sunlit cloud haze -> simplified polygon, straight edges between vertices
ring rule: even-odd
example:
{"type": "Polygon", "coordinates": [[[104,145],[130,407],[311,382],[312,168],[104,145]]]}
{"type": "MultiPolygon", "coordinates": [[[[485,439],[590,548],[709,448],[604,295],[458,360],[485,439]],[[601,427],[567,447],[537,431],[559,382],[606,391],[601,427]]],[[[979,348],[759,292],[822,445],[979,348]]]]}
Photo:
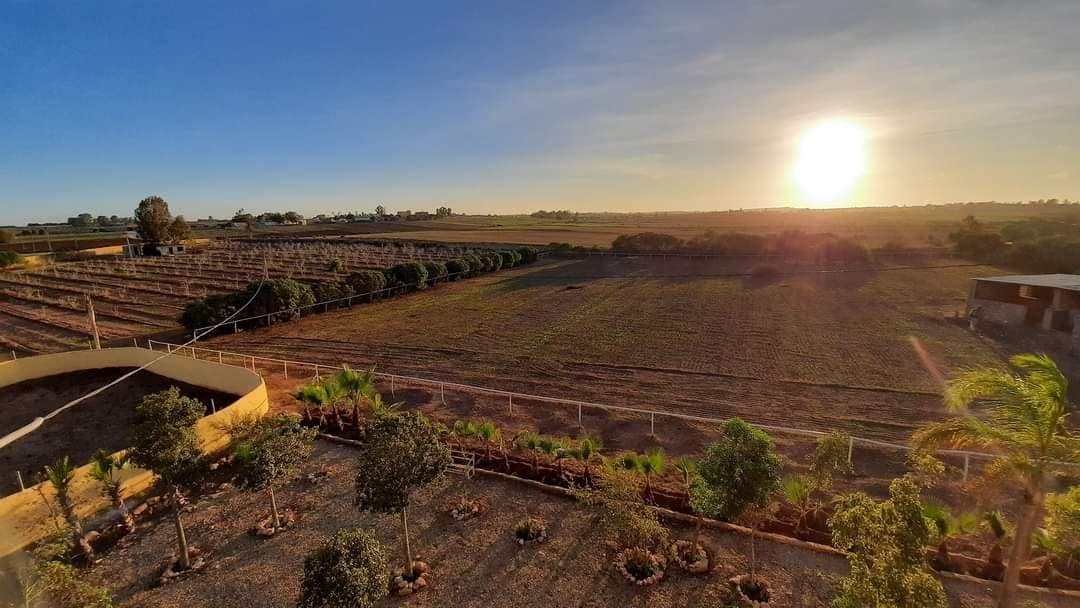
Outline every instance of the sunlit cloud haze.
{"type": "Polygon", "coordinates": [[[862,142],[862,168],[850,187],[824,205],[891,204],[1080,196],[1080,2],[802,1],[687,3],[489,3],[252,4],[6,3],[0,12],[0,224],[64,217],[76,211],[127,215],[140,197],[159,192],[190,217],[287,207],[303,212],[449,205],[460,211],[508,213],[545,208],[630,211],[718,209],[817,204],[795,176],[801,141],[819,124],[839,120],[858,128],[862,142]]]}

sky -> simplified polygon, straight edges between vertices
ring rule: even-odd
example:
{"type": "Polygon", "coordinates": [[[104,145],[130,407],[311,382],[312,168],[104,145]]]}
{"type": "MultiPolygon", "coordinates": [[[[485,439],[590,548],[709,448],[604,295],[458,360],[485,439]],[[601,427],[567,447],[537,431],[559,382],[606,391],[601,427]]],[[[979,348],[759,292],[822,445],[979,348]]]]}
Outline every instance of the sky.
{"type": "Polygon", "coordinates": [[[448,206],[469,213],[511,213],[558,208],[591,211],[709,210],[782,206],[884,205],[1080,196],[1080,1],[897,0],[773,0],[690,2],[410,2],[204,2],[0,0],[0,225],[60,219],[85,211],[97,215],[130,215],[140,198],[157,193],[188,218],[229,216],[238,209],[319,212],[448,206]],[[863,170],[841,197],[815,201],[793,176],[804,137],[817,125],[840,119],[862,133],[863,170]]]}

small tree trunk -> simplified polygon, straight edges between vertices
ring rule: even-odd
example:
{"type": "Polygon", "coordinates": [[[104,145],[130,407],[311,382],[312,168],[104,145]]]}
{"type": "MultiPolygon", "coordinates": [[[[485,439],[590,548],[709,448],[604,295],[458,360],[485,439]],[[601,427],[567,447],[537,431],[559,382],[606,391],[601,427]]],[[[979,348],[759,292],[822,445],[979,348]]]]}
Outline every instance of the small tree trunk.
{"type": "Polygon", "coordinates": [[[353,403],[353,419],[355,435],[357,439],[362,439],[362,426],[360,420],[360,412],[359,401],[353,403]]]}
{"type": "Polygon", "coordinates": [[[1025,493],[1026,508],[1016,531],[998,602],[998,608],[1014,608],[1016,604],[1016,594],[1019,583],[1020,571],[1030,552],[1031,536],[1038,522],[1038,518],[1045,498],[1045,494],[1041,487],[1034,487],[1025,493]]]}
{"type": "Polygon", "coordinates": [[[407,508],[403,508],[401,512],[401,519],[403,534],[403,546],[406,558],[405,563],[405,576],[409,579],[412,575],[412,555],[409,536],[407,512],[407,508]]]}
{"type": "Polygon", "coordinates": [[[757,524],[750,526],[751,533],[750,536],[750,582],[753,583],[756,581],[756,540],[757,524]]]}
{"type": "Polygon", "coordinates": [[[695,525],[693,539],[693,545],[696,547],[700,542],[700,537],[703,524],[703,519],[702,515],[698,514],[695,520],[695,525]]]}
{"type": "Polygon", "coordinates": [[[179,553],[179,565],[182,570],[190,569],[191,564],[189,548],[181,517],[181,503],[179,490],[174,488],[174,498],[173,502],[174,510],[174,522],[176,531],[179,553]]]}
{"type": "Polygon", "coordinates": [[[281,523],[275,494],[273,485],[269,483],[268,487],[272,513],[272,525],[275,531],[281,528],[281,523]]]}
{"type": "Polygon", "coordinates": [[[134,518],[125,504],[120,491],[119,483],[116,483],[110,490],[114,506],[120,514],[122,521],[122,525],[127,533],[131,533],[135,531],[135,523],[134,518]]]}

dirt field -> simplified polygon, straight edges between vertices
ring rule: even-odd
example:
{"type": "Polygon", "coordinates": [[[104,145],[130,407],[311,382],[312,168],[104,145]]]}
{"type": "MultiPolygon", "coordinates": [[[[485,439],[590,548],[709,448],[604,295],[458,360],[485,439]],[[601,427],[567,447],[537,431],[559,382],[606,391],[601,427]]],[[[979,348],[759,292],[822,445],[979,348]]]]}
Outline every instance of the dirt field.
{"type": "MultiPolygon", "coordinates": [[[[27,485],[33,482],[46,464],[50,464],[63,455],[68,455],[75,465],[86,464],[97,449],[105,449],[111,452],[126,447],[126,438],[135,408],[144,395],[177,386],[183,395],[197,399],[209,409],[211,398],[220,406],[231,403],[236,397],[175,381],[149,373],[143,372],[62,413],[44,424],[39,430],[0,450],[0,470],[5,471],[0,483],[0,496],[19,490],[15,473],[20,470],[27,485]]],[[[99,387],[127,372],[131,368],[107,368],[96,370],[70,373],[14,384],[0,389],[0,399],[4,414],[0,419],[0,436],[13,431],[75,398],[99,387]]]]}
{"type": "MultiPolygon", "coordinates": [[[[703,536],[720,563],[719,570],[699,578],[677,573],[652,588],[637,590],[620,579],[611,564],[612,551],[597,532],[587,513],[571,502],[509,481],[450,477],[416,494],[409,512],[414,551],[432,565],[431,587],[416,596],[379,603],[386,606],[525,607],[630,606],[716,608],[726,577],[747,571],[748,542],[745,537],[708,531],[703,536]],[[509,538],[513,523],[527,512],[546,518],[551,539],[546,544],[521,548],[509,538]],[[487,500],[491,509],[479,519],[458,523],[441,511],[464,492],[487,500]]],[[[197,503],[186,519],[189,541],[212,554],[205,572],[165,587],[150,588],[171,553],[174,541],[171,522],[162,519],[110,551],[91,573],[115,591],[118,606],[158,607],[247,605],[269,608],[295,605],[304,556],[340,527],[356,526],[373,527],[393,559],[398,553],[398,518],[361,515],[352,506],[354,472],[349,449],[321,444],[307,471],[325,469],[331,473],[327,481],[317,485],[297,480],[278,494],[280,504],[297,512],[297,528],[267,541],[250,536],[246,530],[266,512],[265,497],[230,490],[197,503]]],[[[789,608],[826,606],[847,566],[841,558],[759,541],[760,572],[778,591],[777,605],[789,608]]],[[[945,582],[952,606],[966,608],[992,607],[990,585],[950,581],[945,582]]],[[[1047,594],[1028,595],[1052,608],[1064,607],[1047,594]]],[[[675,537],[689,535],[690,530],[673,529],[675,537]]]]}
{"type": "Polygon", "coordinates": [[[905,440],[920,422],[943,415],[936,381],[917,352],[925,352],[933,370],[945,375],[961,366],[999,362],[995,348],[946,318],[962,307],[968,276],[995,273],[993,268],[976,267],[795,276],[770,284],[755,284],[740,278],[720,277],[712,263],[635,259],[560,260],[445,287],[436,292],[334,312],[293,323],[212,339],[208,346],[242,353],[378,368],[383,371],[543,395],[715,417],[740,415],[754,422],[821,430],[843,429],[872,439],[905,440]]]}

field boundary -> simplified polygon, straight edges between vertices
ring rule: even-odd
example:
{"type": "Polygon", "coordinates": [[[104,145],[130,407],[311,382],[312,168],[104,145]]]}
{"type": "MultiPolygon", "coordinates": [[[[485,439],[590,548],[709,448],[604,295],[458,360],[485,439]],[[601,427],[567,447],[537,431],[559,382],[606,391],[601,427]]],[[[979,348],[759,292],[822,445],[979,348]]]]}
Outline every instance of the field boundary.
{"type": "MultiPolygon", "coordinates": [[[[657,418],[712,424],[723,424],[727,419],[692,415],[644,408],[611,405],[565,398],[532,394],[434,379],[375,371],[375,377],[391,381],[391,391],[398,383],[435,387],[439,392],[440,403],[445,404],[445,389],[467,392],[501,396],[506,398],[509,415],[513,415],[516,399],[520,402],[525,401],[546,403],[577,408],[577,417],[580,425],[585,408],[640,415],[648,417],[651,435],[655,435],[657,418]]],[[[290,369],[312,369],[316,378],[321,377],[323,371],[337,371],[345,368],[347,364],[335,365],[261,356],[186,345],[181,345],[150,339],[146,343],[148,349],[163,348],[169,353],[183,356],[189,353],[192,359],[199,359],[199,353],[216,358],[219,364],[236,365],[225,361],[226,357],[238,359],[243,363],[239,366],[256,371],[256,361],[275,367],[280,367],[285,378],[289,377],[290,369]]],[[[849,435],[848,461],[852,463],[854,447],[858,445],[910,452],[915,449],[909,445],[849,435]]],[[[968,478],[971,459],[990,460],[996,458],[996,454],[964,450],[936,450],[937,454],[963,458],[962,472],[964,481],[968,478]]],[[[767,431],[817,438],[827,436],[828,432],[766,424],[758,424],[748,419],[750,424],[767,431]]]]}

